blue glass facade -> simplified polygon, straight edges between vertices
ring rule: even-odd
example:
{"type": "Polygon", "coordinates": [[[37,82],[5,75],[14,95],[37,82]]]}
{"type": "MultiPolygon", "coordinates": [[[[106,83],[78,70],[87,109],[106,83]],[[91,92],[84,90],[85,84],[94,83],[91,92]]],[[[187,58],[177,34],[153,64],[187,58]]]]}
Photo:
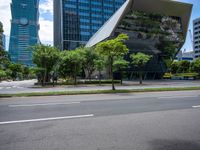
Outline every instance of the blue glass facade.
{"type": "Polygon", "coordinates": [[[59,22],[55,22],[54,27],[54,32],[55,32],[59,31],[57,29],[57,25],[61,24],[61,36],[60,40],[63,42],[56,41],[59,37],[55,37],[55,33],[54,34],[54,44],[62,49],[69,50],[74,49],[79,46],[82,45],[86,44],[86,43],[91,37],[114,13],[125,1],[126,0],[61,0],[59,4],[58,0],[54,0],[54,5],[61,5],[59,6],[62,8],[56,7],[54,6],[54,21],[59,14],[58,11],[60,11],[61,15],[60,24],[59,22]],[[58,45],[62,43],[62,46],[58,45]],[[56,10],[59,9],[61,10],[56,10]]]}
{"type": "Polygon", "coordinates": [[[11,23],[11,29],[10,38],[9,51],[11,58],[12,61],[16,63],[20,63],[28,66],[32,66],[32,52],[30,46],[32,46],[38,43],[39,43],[38,33],[39,27],[39,22],[38,24],[39,16],[38,8],[39,4],[39,0],[12,0],[11,7],[12,18],[11,23]]]}

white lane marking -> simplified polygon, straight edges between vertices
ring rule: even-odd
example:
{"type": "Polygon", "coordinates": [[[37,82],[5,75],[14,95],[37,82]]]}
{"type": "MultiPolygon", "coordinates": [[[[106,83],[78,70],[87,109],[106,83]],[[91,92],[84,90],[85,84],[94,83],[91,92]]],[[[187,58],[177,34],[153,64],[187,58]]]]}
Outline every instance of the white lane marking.
{"type": "Polygon", "coordinates": [[[198,96],[168,96],[164,97],[158,97],[158,99],[165,99],[178,98],[191,98],[200,97],[198,96]]]}
{"type": "Polygon", "coordinates": [[[15,105],[9,105],[9,107],[29,107],[40,106],[44,106],[57,105],[67,105],[74,104],[78,104],[81,102],[69,102],[67,103],[47,103],[33,104],[29,104],[15,105]]]}
{"type": "Polygon", "coordinates": [[[191,106],[194,108],[200,108],[200,105],[196,105],[198,106],[191,106]]]}
{"type": "Polygon", "coordinates": [[[0,122],[0,125],[10,124],[23,123],[35,122],[48,121],[56,120],[69,119],[83,118],[92,117],[95,115],[91,114],[87,114],[89,115],[84,115],[70,116],[59,117],[49,118],[44,118],[36,119],[24,120],[12,121],[0,122]]]}

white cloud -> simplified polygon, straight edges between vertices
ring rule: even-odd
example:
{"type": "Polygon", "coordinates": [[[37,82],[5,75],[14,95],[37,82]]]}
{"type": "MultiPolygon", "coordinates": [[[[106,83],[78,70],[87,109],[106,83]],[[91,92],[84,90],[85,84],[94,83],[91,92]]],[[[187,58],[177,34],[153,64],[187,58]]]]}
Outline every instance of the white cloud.
{"type": "Polygon", "coordinates": [[[39,18],[40,27],[39,36],[42,43],[47,44],[51,44],[52,46],[53,42],[53,21],[48,20],[43,17],[41,17],[41,15],[45,13],[49,13],[49,14],[53,19],[53,0],[43,0],[45,1],[41,2],[39,8],[40,8],[40,20],[39,18]]]}
{"type": "Polygon", "coordinates": [[[53,14],[53,0],[47,0],[43,1],[40,5],[40,13],[49,13],[53,14]]]}
{"type": "Polygon", "coordinates": [[[40,27],[39,36],[42,43],[47,44],[51,44],[52,46],[53,36],[53,22],[48,20],[43,19],[45,18],[40,17],[39,22],[40,23],[40,27]]]}
{"type": "Polygon", "coordinates": [[[0,20],[3,24],[4,32],[5,35],[9,36],[10,32],[10,20],[11,18],[10,5],[11,0],[1,0],[0,5],[0,20]]]}
{"type": "MultiPolygon", "coordinates": [[[[40,29],[39,34],[41,42],[45,44],[52,44],[53,42],[53,21],[48,20],[43,17],[41,17],[41,15],[45,13],[49,13],[49,14],[53,19],[53,0],[40,0],[40,6],[39,12],[40,10],[40,17],[39,21],[40,25],[40,29]]],[[[11,15],[10,6],[11,0],[0,0],[0,20],[3,24],[4,28],[4,34],[8,37],[10,34],[10,29],[11,25],[10,21],[11,19],[11,15]]],[[[8,40],[7,43],[8,45],[8,40]]]]}

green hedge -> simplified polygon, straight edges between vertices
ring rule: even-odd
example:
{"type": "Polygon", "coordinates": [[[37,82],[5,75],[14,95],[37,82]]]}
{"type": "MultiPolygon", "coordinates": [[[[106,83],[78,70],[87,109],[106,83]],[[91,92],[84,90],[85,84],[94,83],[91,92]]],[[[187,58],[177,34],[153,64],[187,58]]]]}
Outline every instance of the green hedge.
{"type": "MultiPolygon", "coordinates": [[[[85,81],[78,81],[77,84],[99,84],[99,80],[90,80],[92,81],[87,80],[85,81]]],[[[54,83],[56,85],[73,85],[75,84],[71,81],[67,82],[60,82],[54,83]]],[[[111,84],[112,82],[112,80],[103,80],[102,79],[101,84],[111,84]]],[[[121,83],[120,80],[114,80],[114,83],[118,84],[121,83]]],[[[44,85],[53,85],[53,83],[52,82],[47,82],[49,83],[44,83],[44,85]]],[[[41,85],[41,83],[35,83],[35,85],[41,85]]]]}
{"type": "Polygon", "coordinates": [[[195,79],[199,79],[199,74],[197,73],[179,73],[177,74],[165,73],[163,77],[165,79],[174,79],[172,78],[177,79],[175,78],[180,79],[186,79],[186,80],[191,78],[195,79]]]}

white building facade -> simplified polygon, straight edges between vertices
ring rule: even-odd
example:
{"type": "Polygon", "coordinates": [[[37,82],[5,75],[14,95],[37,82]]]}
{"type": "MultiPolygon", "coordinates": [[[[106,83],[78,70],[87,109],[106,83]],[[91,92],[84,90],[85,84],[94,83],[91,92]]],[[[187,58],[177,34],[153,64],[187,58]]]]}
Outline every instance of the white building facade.
{"type": "Polygon", "coordinates": [[[200,18],[196,19],[193,21],[193,36],[194,34],[193,38],[195,39],[193,39],[194,45],[194,53],[195,57],[194,55],[195,59],[196,59],[200,58],[200,18]]]}

